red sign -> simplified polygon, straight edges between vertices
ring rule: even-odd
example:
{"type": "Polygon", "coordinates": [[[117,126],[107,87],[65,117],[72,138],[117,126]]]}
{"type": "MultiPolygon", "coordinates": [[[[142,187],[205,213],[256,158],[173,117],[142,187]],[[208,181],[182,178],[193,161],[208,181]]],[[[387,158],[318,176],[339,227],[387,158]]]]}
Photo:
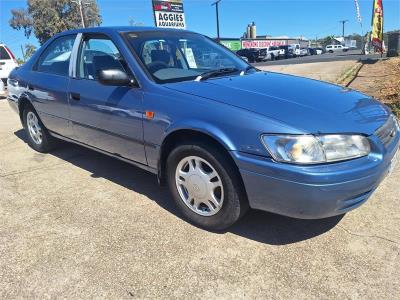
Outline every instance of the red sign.
{"type": "Polygon", "coordinates": [[[266,48],[272,46],[281,46],[286,45],[286,40],[242,40],[242,48],[252,48],[259,49],[266,48]]]}

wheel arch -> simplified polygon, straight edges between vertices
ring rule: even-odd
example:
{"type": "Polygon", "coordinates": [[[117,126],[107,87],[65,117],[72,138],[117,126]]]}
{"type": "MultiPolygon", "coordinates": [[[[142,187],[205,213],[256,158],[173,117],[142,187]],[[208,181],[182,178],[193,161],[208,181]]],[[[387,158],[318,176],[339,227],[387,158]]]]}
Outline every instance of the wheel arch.
{"type": "Polygon", "coordinates": [[[211,132],[207,130],[196,128],[177,128],[177,129],[170,131],[165,137],[161,145],[159,153],[158,166],[158,180],[161,185],[165,184],[166,176],[166,163],[169,153],[178,145],[183,141],[196,141],[207,142],[226,154],[228,159],[237,172],[237,176],[238,176],[244,189],[244,186],[239,170],[233,158],[229,152],[236,149],[233,143],[227,136],[220,131],[215,131],[211,132]]]}
{"type": "Polygon", "coordinates": [[[29,106],[30,106],[36,111],[35,107],[33,106],[32,101],[30,101],[28,96],[24,94],[23,94],[19,97],[18,104],[18,109],[20,120],[23,126],[23,113],[26,107],[29,106]]]}

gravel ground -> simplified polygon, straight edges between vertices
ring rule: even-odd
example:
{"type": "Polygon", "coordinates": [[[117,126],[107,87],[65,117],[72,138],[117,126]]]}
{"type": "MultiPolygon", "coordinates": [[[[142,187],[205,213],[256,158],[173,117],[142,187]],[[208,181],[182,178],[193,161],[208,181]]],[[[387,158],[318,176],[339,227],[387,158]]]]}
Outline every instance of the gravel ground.
{"type": "Polygon", "coordinates": [[[397,299],[400,292],[400,212],[399,204],[400,186],[400,166],[384,181],[368,202],[360,208],[344,216],[321,220],[298,220],[253,210],[238,224],[225,233],[211,233],[195,227],[181,220],[166,189],[158,187],[156,177],[134,167],[74,145],[63,144],[51,154],[40,154],[29,148],[17,116],[9,107],[5,99],[0,101],[0,299],[25,298],[105,298],[109,299],[150,298],[206,298],[335,299],[340,298],[363,299],[397,299]]]}

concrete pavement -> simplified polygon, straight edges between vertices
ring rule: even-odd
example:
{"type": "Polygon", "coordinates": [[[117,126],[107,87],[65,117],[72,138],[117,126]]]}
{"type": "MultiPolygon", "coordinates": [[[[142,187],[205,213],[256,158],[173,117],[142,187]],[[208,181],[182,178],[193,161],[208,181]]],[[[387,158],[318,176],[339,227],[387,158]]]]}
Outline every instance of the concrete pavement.
{"type": "Polygon", "coordinates": [[[131,166],[78,146],[63,144],[51,154],[40,154],[29,148],[17,116],[9,107],[5,100],[0,100],[0,299],[25,298],[101,298],[114,299],[151,298],[223,298],[246,299],[255,298],[286,299],[290,298],[303,299],[397,299],[400,292],[400,212],[399,204],[400,186],[400,167],[396,168],[364,206],[345,216],[321,220],[297,220],[262,212],[252,211],[238,224],[224,233],[210,233],[186,223],[179,216],[166,189],[158,187],[155,176],[131,166]]]}

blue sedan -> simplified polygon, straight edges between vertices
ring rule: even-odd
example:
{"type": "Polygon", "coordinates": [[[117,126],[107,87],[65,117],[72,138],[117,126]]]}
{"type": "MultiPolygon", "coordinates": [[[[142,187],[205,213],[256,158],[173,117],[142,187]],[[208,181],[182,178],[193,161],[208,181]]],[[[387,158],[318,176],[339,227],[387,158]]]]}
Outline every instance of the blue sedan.
{"type": "Polygon", "coordinates": [[[275,73],[259,71],[222,46],[202,35],[187,31],[171,30],[139,27],[81,29],[60,33],[45,43],[28,62],[11,73],[8,82],[9,90],[8,101],[20,117],[31,147],[40,152],[48,152],[61,140],[73,142],[135,165],[156,174],[161,184],[168,184],[174,201],[184,217],[198,226],[212,230],[222,230],[232,225],[250,208],[263,210],[297,218],[323,218],[345,213],[359,206],[366,201],[393,167],[400,144],[399,123],[387,107],[359,92],[323,82],[275,73]]]}

